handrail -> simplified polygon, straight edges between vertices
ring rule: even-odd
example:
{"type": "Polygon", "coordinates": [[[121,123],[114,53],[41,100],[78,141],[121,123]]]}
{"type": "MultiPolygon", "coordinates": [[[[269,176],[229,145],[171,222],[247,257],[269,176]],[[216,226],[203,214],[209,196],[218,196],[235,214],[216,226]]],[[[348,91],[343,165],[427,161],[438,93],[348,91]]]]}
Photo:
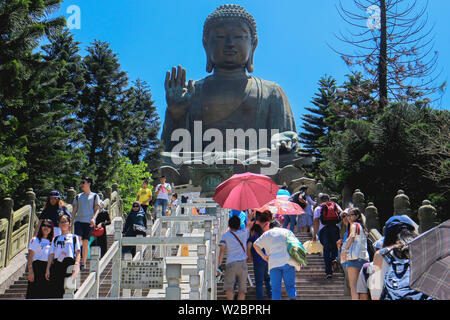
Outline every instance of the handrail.
{"type": "Polygon", "coordinates": [[[86,297],[94,285],[96,280],[96,272],[91,272],[77,291],[74,296],[74,299],[82,299],[86,297]]]}
{"type": "Polygon", "coordinates": [[[118,251],[119,249],[119,243],[118,241],[114,241],[114,242],[109,249],[105,254],[103,258],[100,260],[99,265],[99,270],[100,274],[102,273],[107,266],[112,260],[118,251]]]}

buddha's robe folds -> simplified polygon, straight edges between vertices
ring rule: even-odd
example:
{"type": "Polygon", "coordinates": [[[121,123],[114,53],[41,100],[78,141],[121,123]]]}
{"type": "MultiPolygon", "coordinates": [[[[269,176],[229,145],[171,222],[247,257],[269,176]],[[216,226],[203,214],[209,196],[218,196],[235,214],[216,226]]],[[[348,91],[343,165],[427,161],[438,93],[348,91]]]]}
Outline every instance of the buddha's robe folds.
{"type": "MultiPolygon", "coordinates": [[[[297,132],[293,115],[289,102],[285,93],[281,87],[275,83],[254,77],[250,76],[240,97],[236,97],[233,104],[229,105],[224,104],[219,101],[212,101],[212,103],[208,103],[203,92],[208,89],[208,85],[212,84],[211,76],[195,82],[195,93],[190,105],[188,107],[185,116],[178,121],[174,120],[169,110],[166,110],[165,119],[162,136],[166,151],[170,152],[179,141],[171,141],[171,136],[173,131],[181,128],[186,129],[190,132],[192,140],[192,148],[194,145],[194,121],[202,121],[202,135],[207,129],[213,128],[222,131],[224,146],[223,150],[230,149],[225,146],[226,134],[226,129],[242,129],[246,131],[249,129],[255,129],[258,134],[258,129],[268,129],[265,145],[261,145],[258,138],[258,148],[270,148],[270,129],[276,129],[280,132],[291,131],[297,132]]],[[[208,94],[209,100],[214,100],[214,95],[208,94]]],[[[207,145],[212,142],[203,142],[203,148],[207,145]]],[[[248,148],[247,142],[245,147],[248,148]]]]}

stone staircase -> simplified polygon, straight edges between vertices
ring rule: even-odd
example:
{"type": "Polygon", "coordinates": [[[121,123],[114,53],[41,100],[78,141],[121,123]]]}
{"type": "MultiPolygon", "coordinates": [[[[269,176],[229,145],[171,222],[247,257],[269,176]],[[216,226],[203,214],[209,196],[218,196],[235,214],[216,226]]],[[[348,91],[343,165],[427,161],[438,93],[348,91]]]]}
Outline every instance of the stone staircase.
{"type": "MultiPolygon", "coordinates": [[[[308,265],[302,268],[300,272],[296,272],[296,280],[297,300],[348,300],[352,299],[349,295],[345,295],[345,283],[344,274],[342,270],[333,273],[333,277],[330,279],[325,279],[325,267],[322,256],[319,254],[308,255],[308,265]]],[[[256,300],[256,291],[254,286],[252,287],[248,286],[246,300],[256,300]]],[[[296,232],[296,235],[302,243],[311,240],[311,234],[304,232],[305,233],[296,232]]],[[[223,289],[223,282],[218,285],[217,300],[226,300],[225,292],[223,289]]],[[[255,283],[254,276],[253,263],[248,263],[248,268],[253,284],[255,283]]],[[[287,300],[288,298],[283,282],[282,287],[282,300],[287,300]]]]}
{"type": "MultiPolygon", "coordinates": [[[[28,273],[27,271],[7,289],[4,294],[0,295],[0,299],[25,299],[27,289],[28,279],[28,273]]],[[[103,272],[101,278],[101,282],[99,290],[99,297],[107,297],[108,294],[111,288],[111,273],[112,263],[109,263],[103,272]]],[[[80,285],[89,275],[90,262],[88,258],[86,269],[80,272],[80,285]]],[[[112,244],[114,240],[114,235],[107,235],[107,241],[108,249],[112,244]]]]}

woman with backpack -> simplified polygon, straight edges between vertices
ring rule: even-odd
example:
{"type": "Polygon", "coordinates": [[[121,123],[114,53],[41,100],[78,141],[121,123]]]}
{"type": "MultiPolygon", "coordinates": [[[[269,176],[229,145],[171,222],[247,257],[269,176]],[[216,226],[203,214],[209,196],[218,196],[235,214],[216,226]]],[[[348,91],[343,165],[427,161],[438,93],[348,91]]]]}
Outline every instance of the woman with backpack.
{"type": "Polygon", "coordinates": [[[369,261],[369,254],[367,248],[367,231],[362,219],[361,211],[357,208],[353,208],[348,212],[347,218],[349,225],[349,232],[347,240],[342,247],[342,255],[343,259],[346,263],[352,300],[359,300],[359,296],[357,292],[357,283],[360,271],[363,265],[369,261]]]}
{"type": "Polygon", "coordinates": [[[383,248],[377,251],[374,256],[373,267],[373,272],[369,279],[369,287],[372,300],[429,300],[431,298],[422,293],[414,290],[409,287],[410,273],[411,271],[409,262],[410,260],[408,244],[416,237],[418,236],[412,223],[408,218],[401,216],[392,216],[386,223],[384,229],[384,235],[383,248]]]}
{"type": "Polygon", "coordinates": [[[50,253],[47,265],[45,276],[46,279],[51,281],[52,289],[53,293],[51,298],[63,298],[64,292],[64,279],[71,275],[67,273],[67,268],[71,265],[75,265],[75,269],[72,273],[72,277],[77,277],[79,273],[80,269],[81,248],[79,239],[77,235],[71,233],[72,224],[71,223],[71,216],[64,214],[59,218],[59,226],[61,229],[61,234],[53,239],[50,253]]]}

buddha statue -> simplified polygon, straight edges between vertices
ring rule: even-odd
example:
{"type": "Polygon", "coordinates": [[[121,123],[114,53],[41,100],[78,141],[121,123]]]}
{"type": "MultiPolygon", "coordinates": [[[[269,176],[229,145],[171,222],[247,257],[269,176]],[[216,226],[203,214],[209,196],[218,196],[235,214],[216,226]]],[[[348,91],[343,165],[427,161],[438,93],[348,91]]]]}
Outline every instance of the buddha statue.
{"type": "MultiPolygon", "coordinates": [[[[206,71],[211,74],[203,79],[197,81],[187,80],[186,70],[182,66],[174,67],[166,73],[165,86],[167,106],[162,136],[165,147],[165,151],[170,152],[179,141],[172,141],[172,133],[177,129],[187,129],[193,138],[195,136],[194,123],[201,123],[201,134],[210,129],[218,129],[225,138],[227,129],[241,129],[245,132],[250,129],[258,130],[267,129],[267,136],[263,140],[266,144],[259,142],[257,146],[289,153],[297,149],[298,136],[292,111],[285,93],[278,84],[249,75],[254,71],[254,55],[258,42],[256,23],[254,19],[243,7],[236,5],[222,5],[206,18],[203,30],[203,45],[206,52],[206,71]],[[272,135],[271,129],[277,129],[279,134],[272,135]]],[[[203,148],[208,144],[202,141],[203,148]]],[[[247,143],[245,148],[252,148],[247,143]]],[[[229,149],[225,146],[224,151],[229,149]]]]}

